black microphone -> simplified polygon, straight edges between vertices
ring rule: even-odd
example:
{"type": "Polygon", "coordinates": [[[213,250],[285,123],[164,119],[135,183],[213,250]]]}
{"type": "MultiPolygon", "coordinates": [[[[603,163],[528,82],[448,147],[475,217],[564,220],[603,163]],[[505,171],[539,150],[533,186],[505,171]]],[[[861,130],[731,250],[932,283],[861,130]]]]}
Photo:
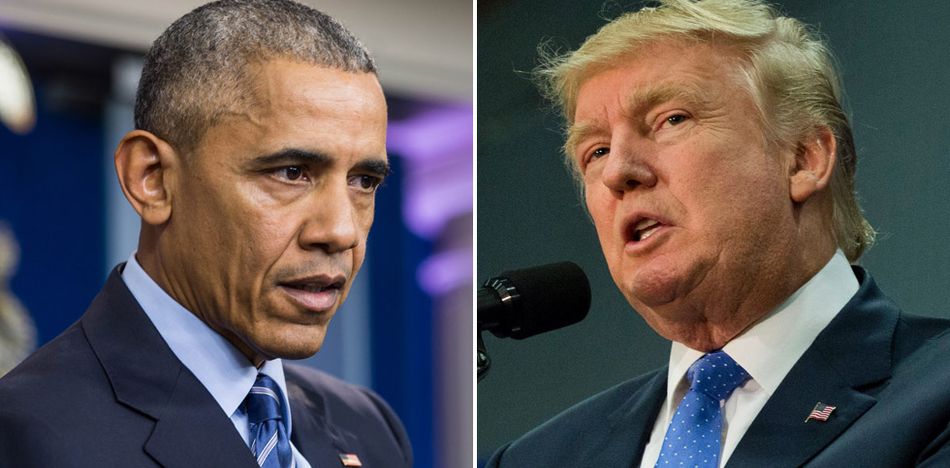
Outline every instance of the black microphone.
{"type": "Polygon", "coordinates": [[[585,318],[590,308],[591,294],[588,280],[582,269],[572,262],[557,263],[504,272],[498,276],[487,281],[477,294],[478,323],[479,331],[486,330],[501,338],[508,337],[522,339],[576,323],[585,318]]]}

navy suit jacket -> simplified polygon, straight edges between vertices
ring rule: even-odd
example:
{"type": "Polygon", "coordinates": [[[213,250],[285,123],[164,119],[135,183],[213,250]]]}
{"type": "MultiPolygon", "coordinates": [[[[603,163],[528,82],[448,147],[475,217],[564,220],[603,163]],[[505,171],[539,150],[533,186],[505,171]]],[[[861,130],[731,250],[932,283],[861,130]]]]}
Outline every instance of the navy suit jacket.
{"type": "MultiPolygon", "coordinates": [[[[197,378],[177,359],[124,284],[116,269],[82,318],[0,380],[0,467],[257,467],[256,461],[228,417],[197,378]]],[[[293,422],[292,442],[315,468],[341,466],[340,453],[357,454],[364,467],[411,467],[411,449],[404,429],[393,411],[373,392],[341,381],[313,369],[284,364],[293,422]]]]}
{"type": "MultiPolygon", "coordinates": [[[[860,285],[859,291],[800,358],[749,427],[726,465],[730,467],[865,467],[950,466],[950,322],[943,319],[923,318],[902,313],[879,289],[863,269],[854,266],[860,285]],[[818,401],[836,407],[826,422],[805,420],[818,401]]],[[[667,368],[663,368],[607,390],[580,403],[498,451],[489,462],[488,467],[638,467],[666,393],[667,368]]]]}

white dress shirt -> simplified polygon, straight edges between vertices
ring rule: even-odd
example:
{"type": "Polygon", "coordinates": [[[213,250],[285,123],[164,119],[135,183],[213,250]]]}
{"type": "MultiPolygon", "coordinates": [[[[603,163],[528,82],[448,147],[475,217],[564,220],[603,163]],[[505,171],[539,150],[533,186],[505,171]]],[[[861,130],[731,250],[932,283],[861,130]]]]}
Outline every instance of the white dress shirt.
{"type": "MultiPolygon", "coordinates": [[[[278,384],[283,394],[282,415],[287,424],[287,434],[291,434],[291,418],[284,374],[281,359],[266,361],[259,370],[239,351],[229,342],[167,294],[139,265],[133,253],[129,258],[122,273],[122,279],[167,344],[178,358],[195,376],[219,404],[247,445],[250,446],[250,434],[247,413],[240,407],[255,382],[258,372],[266,374],[278,384]]],[[[294,459],[298,468],[311,468],[307,461],[291,443],[294,459]]]]}
{"type": "MultiPolygon", "coordinates": [[[[724,466],[754,419],[798,360],[823,330],[858,290],[859,285],[843,252],[838,250],[823,268],[784,302],[763,319],[725,345],[722,349],[749,373],[750,379],[726,400],[723,410],[722,453],[719,466],[724,466]]],[[[665,435],[677,406],[690,387],[686,377],[687,369],[705,353],[692,349],[673,341],[670,356],[666,399],[661,408],[642,458],[640,467],[654,467],[659,456],[665,435]]]]}

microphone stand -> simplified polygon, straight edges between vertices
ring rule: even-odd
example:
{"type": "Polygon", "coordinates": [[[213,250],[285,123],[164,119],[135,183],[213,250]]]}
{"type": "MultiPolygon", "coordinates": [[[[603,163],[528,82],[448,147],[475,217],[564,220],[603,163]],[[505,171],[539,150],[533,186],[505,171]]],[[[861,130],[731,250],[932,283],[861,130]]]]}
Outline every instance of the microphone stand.
{"type": "Polygon", "coordinates": [[[491,360],[488,354],[481,334],[481,330],[478,330],[478,336],[476,350],[477,379],[479,383],[487,374],[491,365],[491,360]]]}
{"type": "MultiPolygon", "coordinates": [[[[520,296],[507,278],[494,278],[487,281],[477,292],[477,306],[478,314],[476,355],[477,381],[480,382],[487,374],[490,369],[491,361],[483,341],[482,332],[488,330],[495,333],[494,329],[501,329],[501,317],[499,308],[511,309],[513,301],[520,300],[520,296]]],[[[507,334],[498,336],[509,336],[507,334]]]]}

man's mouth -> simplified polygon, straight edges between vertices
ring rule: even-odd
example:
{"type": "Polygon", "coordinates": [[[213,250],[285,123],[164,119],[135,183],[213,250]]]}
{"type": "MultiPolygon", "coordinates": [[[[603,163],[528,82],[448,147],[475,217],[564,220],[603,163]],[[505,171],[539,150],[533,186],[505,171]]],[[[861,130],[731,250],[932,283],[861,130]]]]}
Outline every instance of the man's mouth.
{"type": "Polygon", "coordinates": [[[665,225],[656,220],[647,218],[643,218],[635,224],[631,238],[632,241],[636,242],[640,242],[645,240],[651,236],[665,225]]]}
{"type": "Polygon", "coordinates": [[[300,305],[309,310],[316,312],[324,312],[330,310],[337,304],[345,282],[344,277],[317,276],[279,283],[280,288],[300,305]]]}
{"type": "Polygon", "coordinates": [[[340,289],[338,288],[340,287],[335,285],[321,286],[317,284],[309,283],[303,283],[301,284],[283,284],[282,286],[290,288],[297,289],[308,292],[315,293],[330,290],[340,289]]]}

